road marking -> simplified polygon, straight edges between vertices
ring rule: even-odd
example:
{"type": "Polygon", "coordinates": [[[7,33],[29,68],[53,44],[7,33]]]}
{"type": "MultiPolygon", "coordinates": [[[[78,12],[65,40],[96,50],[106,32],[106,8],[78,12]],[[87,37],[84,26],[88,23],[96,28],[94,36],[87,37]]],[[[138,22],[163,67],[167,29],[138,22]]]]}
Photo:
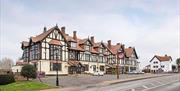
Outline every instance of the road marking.
{"type": "Polygon", "coordinates": [[[135,91],[136,90],[132,88],[131,91],[135,91]]]}
{"type": "Polygon", "coordinates": [[[162,84],[162,83],[158,81],[154,81],[157,83],[162,84]]]}
{"type": "Polygon", "coordinates": [[[156,86],[152,83],[149,83],[153,86],[156,86]]]}
{"type": "Polygon", "coordinates": [[[161,85],[150,88],[148,88],[141,91],[146,91],[152,89],[166,85],[176,82],[178,82],[177,79],[176,81],[165,83],[167,84],[161,84],[161,85]]]}
{"type": "Polygon", "coordinates": [[[147,90],[148,87],[144,85],[142,87],[146,88],[147,90]]]}

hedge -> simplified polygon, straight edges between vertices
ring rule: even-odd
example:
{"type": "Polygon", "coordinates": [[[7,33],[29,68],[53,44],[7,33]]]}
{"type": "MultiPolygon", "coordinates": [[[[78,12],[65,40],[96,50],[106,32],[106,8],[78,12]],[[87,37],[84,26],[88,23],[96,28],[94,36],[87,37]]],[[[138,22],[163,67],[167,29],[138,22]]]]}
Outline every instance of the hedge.
{"type": "Polygon", "coordinates": [[[6,75],[0,75],[0,85],[3,85],[8,84],[14,82],[15,82],[14,76],[9,74],[4,74],[6,75]]]}

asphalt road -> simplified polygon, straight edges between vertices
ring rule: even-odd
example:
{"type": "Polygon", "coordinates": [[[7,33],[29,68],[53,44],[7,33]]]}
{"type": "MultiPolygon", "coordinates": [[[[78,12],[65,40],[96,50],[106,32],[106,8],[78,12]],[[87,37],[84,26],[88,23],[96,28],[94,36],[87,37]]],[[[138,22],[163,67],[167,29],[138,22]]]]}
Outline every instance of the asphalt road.
{"type": "Polygon", "coordinates": [[[132,81],[123,83],[119,83],[111,85],[99,87],[100,86],[94,87],[89,87],[82,89],[77,90],[80,91],[180,91],[180,74],[173,74],[175,75],[167,76],[159,77],[155,78],[151,78],[142,80],[132,81]]]}

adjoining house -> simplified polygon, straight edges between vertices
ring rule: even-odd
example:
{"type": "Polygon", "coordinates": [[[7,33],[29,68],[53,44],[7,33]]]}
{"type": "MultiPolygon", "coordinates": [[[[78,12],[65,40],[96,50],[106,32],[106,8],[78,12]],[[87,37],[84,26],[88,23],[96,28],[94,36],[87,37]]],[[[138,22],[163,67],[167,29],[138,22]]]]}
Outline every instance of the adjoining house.
{"type": "MultiPolygon", "coordinates": [[[[22,57],[24,61],[34,65],[37,69],[39,71],[43,71],[48,75],[52,75],[56,74],[56,70],[58,66],[59,74],[63,75],[83,73],[92,73],[95,71],[103,71],[104,73],[111,72],[116,69],[117,59],[117,51],[121,49],[125,50],[124,49],[124,45],[119,43],[118,42],[115,46],[111,44],[111,40],[108,41],[108,43],[100,42],[96,42],[93,36],[86,38],[79,38],[76,31],[73,31],[73,35],[71,36],[68,34],[66,34],[65,27],[61,27],[61,29],[56,25],[55,27],[51,28],[48,31],[45,26],[44,28],[44,32],[39,35],[30,38],[29,41],[23,41],[22,44],[21,48],[23,49],[23,55],[22,57]]],[[[125,60],[121,60],[120,63],[120,69],[124,68],[123,64],[124,65],[125,61],[133,60],[133,62],[135,61],[131,58],[137,58],[137,57],[136,53],[134,48],[132,52],[128,50],[124,52],[128,52],[128,53],[124,55],[126,56],[125,60]]],[[[130,67],[130,69],[134,69],[131,67],[135,67],[134,65],[130,67]]]]}
{"type": "Polygon", "coordinates": [[[171,56],[164,55],[164,56],[155,55],[150,61],[150,66],[151,72],[157,73],[158,72],[171,72],[172,70],[172,60],[171,56]]]}

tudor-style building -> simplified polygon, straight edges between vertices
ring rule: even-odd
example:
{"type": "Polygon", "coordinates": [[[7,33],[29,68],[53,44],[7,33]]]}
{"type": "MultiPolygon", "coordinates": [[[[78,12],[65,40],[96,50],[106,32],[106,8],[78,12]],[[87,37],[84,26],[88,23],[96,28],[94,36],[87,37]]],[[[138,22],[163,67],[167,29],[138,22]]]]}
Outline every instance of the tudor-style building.
{"type": "Polygon", "coordinates": [[[91,39],[87,38],[83,39],[78,38],[76,34],[76,31],[73,31],[73,36],[71,36],[65,33],[65,28],[62,30],[65,35],[66,35],[66,39],[67,39],[70,45],[69,49],[68,47],[69,57],[69,62],[68,60],[69,68],[69,72],[70,74],[77,73],[94,73],[94,71],[103,71],[104,73],[106,72],[105,67],[105,65],[107,64],[107,60],[109,53],[110,55],[110,50],[108,50],[106,46],[101,42],[95,43],[94,37],[92,35],[91,39]]]}
{"type": "Polygon", "coordinates": [[[47,75],[55,74],[56,69],[56,65],[58,65],[59,74],[68,74],[67,62],[68,60],[68,47],[69,45],[63,34],[58,27],[59,26],[56,26],[48,30],[44,26],[44,32],[39,35],[35,36],[36,37],[31,37],[28,42],[23,41],[22,43],[23,55],[22,57],[24,61],[29,62],[29,63],[34,65],[38,70],[38,71],[42,71],[46,72],[47,75]]]}
{"type": "Polygon", "coordinates": [[[73,31],[73,35],[71,36],[65,32],[65,27],[61,27],[61,29],[59,29],[57,25],[55,27],[51,28],[48,31],[45,26],[44,28],[44,32],[39,35],[30,38],[29,41],[23,41],[22,44],[21,48],[23,49],[23,55],[22,57],[24,61],[34,65],[38,70],[39,71],[43,71],[48,75],[54,75],[57,68],[56,68],[58,65],[59,74],[64,74],[85,73],[93,73],[96,71],[102,71],[105,73],[113,73],[115,70],[117,65],[117,61],[119,61],[117,55],[118,50],[123,50],[125,54],[125,60],[120,60],[119,70],[121,74],[122,73],[126,67],[127,65],[129,69],[135,69],[133,68],[137,66],[134,64],[125,64],[129,62],[129,61],[138,62],[134,59],[137,59],[137,55],[134,48],[133,50],[129,52],[129,49],[125,49],[123,44],[117,43],[116,45],[112,45],[110,40],[108,40],[108,43],[100,42],[95,42],[94,35],[90,38],[78,38],[77,33],[76,31],[73,31]]]}

